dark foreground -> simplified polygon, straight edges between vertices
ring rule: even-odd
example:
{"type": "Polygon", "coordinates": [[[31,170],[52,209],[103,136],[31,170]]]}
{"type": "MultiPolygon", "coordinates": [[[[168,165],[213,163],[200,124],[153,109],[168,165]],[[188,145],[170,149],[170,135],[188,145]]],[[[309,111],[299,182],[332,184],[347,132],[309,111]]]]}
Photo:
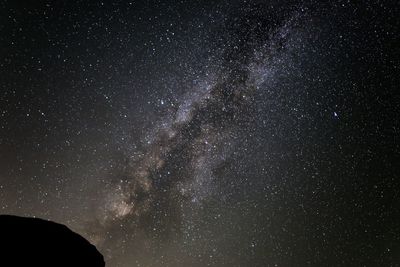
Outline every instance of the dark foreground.
{"type": "Polygon", "coordinates": [[[74,266],[97,267],[106,266],[103,257],[97,250],[95,246],[91,245],[88,241],[65,226],[60,224],[35,218],[29,218],[6,215],[0,215],[0,266],[74,266]]]}

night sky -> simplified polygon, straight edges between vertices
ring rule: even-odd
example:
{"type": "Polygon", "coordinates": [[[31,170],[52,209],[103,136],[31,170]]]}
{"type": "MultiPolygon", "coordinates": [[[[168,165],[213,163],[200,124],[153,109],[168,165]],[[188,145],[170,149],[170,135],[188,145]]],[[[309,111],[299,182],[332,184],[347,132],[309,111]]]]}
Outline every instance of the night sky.
{"type": "Polygon", "coordinates": [[[0,1],[0,213],[39,217],[65,224],[94,243],[106,258],[107,267],[155,266],[188,267],[219,266],[400,266],[400,71],[399,11],[397,1],[332,1],[333,3],[281,1],[188,1],[11,1],[0,1]]]}

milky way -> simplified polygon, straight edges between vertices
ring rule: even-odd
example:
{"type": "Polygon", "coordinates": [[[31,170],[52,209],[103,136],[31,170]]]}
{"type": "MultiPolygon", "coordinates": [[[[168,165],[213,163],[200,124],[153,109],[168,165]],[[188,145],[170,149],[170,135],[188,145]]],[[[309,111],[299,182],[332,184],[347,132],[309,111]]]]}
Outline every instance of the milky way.
{"type": "Polygon", "coordinates": [[[1,4],[1,60],[0,131],[0,196],[2,213],[41,217],[63,223],[87,238],[104,254],[108,266],[364,266],[395,266],[399,261],[398,195],[399,123],[395,119],[399,111],[394,92],[396,61],[395,9],[383,3],[357,5],[345,2],[326,4],[312,2],[220,1],[205,3],[194,1],[164,2],[34,3],[22,7],[7,1],[1,4]]]}
{"type": "MultiPolygon", "coordinates": [[[[231,68],[231,62],[227,63],[228,67],[222,70],[218,69],[206,74],[203,80],[197,85],[190,89],[187,95],[171,109],[170,114],[165,115],[166,119],[156,122],[154,129],[150,129],[148,134],[142,138],[146,140],[143,150],[136,155],[129,157],[129,166],[127,175],[116,187],[108,198],[102,220],[106,221],[110,219],[119,218],[132,215],[139,216],[150,208],[158,190],[167,187],[169,191],[190,198],[193,203],[205,198],[213,190],[214,169],[227,160],[238,138],[235,134],[235,128],[243,127],[242,123],[251,117],[251,107],[254,96],[256,90],[263,90],[262,86],[271,79],[279,64],[288,64],[283,57],[282,53],[290,53],[293,48],[288,45],[293,21],[288,21],[279,27],[263,25],[264,43],[246,49],[254,49],[247,62],[239,62],[239,69],[231,68]],[[240,78],[232,77],[232,71],[237,76],[239,71],[240,78]]],[[[242,54],[248,52],[239,50],[233,60],[243,61],[242,54]]],[[[234,49],[239,49],[233,42],[234,49]]]]}

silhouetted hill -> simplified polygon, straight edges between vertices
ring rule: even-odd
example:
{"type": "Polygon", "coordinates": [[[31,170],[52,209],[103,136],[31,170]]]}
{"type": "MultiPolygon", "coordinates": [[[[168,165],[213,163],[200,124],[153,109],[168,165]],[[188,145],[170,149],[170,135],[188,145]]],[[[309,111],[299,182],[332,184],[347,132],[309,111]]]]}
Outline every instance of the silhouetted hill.
{"type": "Polygon", "coordinates": [[[97,251],[96,247],[92,245],[85,239],[65,226],[60,224],[35,218],[29,218],[6,215],[0,215],[0,266],[49,266],[56,267],[70,266],[101,267],[105,266],[103,256],[97,251]]]}

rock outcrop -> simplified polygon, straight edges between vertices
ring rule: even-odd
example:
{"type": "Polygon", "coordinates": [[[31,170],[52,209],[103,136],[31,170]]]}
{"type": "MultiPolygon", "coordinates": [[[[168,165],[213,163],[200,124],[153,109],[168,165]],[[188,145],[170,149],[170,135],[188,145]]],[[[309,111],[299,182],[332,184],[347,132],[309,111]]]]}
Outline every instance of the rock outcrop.
{"type": "Polygon", "coordinates": [[[53,266],[67,266],[104,267],[105,265],[103,257],[94,246],[81,236],[71,230],[64,225],[36,218],[30,218],[7,215],[0,215],[0,266],[53,266]]]}

